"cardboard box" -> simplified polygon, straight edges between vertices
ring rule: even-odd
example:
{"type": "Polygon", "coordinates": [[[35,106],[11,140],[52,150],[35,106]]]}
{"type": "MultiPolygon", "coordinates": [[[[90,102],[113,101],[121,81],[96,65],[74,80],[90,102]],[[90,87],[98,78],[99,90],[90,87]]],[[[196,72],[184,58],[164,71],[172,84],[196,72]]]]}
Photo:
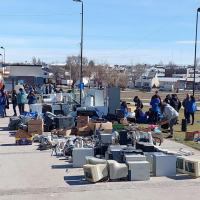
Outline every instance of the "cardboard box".
{"type": "Polygon", "coordinates": [[[15,135],[15,138],[31,138],[32,136],[32,135],[20,129],[19,129],[15,135]]]}
{"type": "MultiPolygon", "coordinates": [[[[156,137],[161,139],[161,143],[163,143],[163,140],[164,136],[161,132],[160,134],[158,133],[153,133],[152,131],[152,137],[156,137]]],[[[158,144],[160,142],[159,139],[155,139],[155,140],[158,144]]]]}
{"type": "Polygon", "coordinates": [[[128,108],[128,112],[134,112],[136,110],[136,106],[129,106],[128,108]]]}
{"type": "Polygon", "coordinates": [[[193,141],[194,139],[195,131],[191,132],[189,132],[189,131],[185,133],[185,140],[189,141],[193,141]]]}
{"type": "MultiPolygon", "coordinates": [[[[93,134],[97,134],[97,135],[99,134],[99,130],[101,125],[101,122],[97,121],[99,122],[96,121],[95,122],[91,122],[89,123],[89,127],[93,132],[93,134]]],[[[105,134],[109,134],[112,133],[113,127],[112,123],[110,122],[102,122],[102,127],[103,131],[105,134]]]]}
{"type": "Polygon", "coordinates": [[[28,121],[28,125],[43,125],[44,124],[43,119],[39,119],[37,120],[30,120],[28,121]]]}
{"type": "Polygon", "coordinates": [[[42,124],[40,125],[28,125],[28,133],[31,133],[33,136],[35,134],[42,135],[44,131],[43,125],[42,124]]]}
{"type": "Polygon", "coordinates": [[[77,125],[78,128],[87,126],[89,122],[89,116],[78,116],[77,125]]]}
{"type": "MultiPolygon", "coordinates": [[[[101,122],[97,121],[99,122],[95,121],[94,122],[90,122],[89,124],[89,128],[92,130],[99,130],[101,125],[101,122]]],[[[113,128],[113,126],[111,122],[102,122],[102,129],[107,130],[112,130],[113,128]]]]}
{"type": "Polygon", "coordinates": [[[89,131],[78,131],[77,135],[80,136],[90,136],[91,134],[91,130],[89,131]]]}
{"type": "Polygon", "coordinates": [[[91,131],[91,129],[87,126],[83,127],[78,128],[78,131],[91,131]]]}
{"type": "Polygon", "coordinates": [[[75,135],[76,136],[78,131],[77,128],[72,128],[71,131],[71,135],[75,135]]]}
{"type": "Polygon", "coordinates": [[[61,131],[59,131],[59,135],[63,136],[67,136],[71,135],[72,131],[71,129],[64,129],[61,131]]]}

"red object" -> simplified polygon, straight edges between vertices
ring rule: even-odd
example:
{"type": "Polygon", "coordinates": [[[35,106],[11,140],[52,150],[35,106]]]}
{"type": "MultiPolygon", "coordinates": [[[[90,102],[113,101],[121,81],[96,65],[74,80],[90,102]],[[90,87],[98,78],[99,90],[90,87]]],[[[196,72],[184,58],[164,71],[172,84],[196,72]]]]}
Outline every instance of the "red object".
{"type": "Polygon", "coordinates": [[[152,125],[147,128],[151,130],[157,128],[152,124],[152,125]]]}

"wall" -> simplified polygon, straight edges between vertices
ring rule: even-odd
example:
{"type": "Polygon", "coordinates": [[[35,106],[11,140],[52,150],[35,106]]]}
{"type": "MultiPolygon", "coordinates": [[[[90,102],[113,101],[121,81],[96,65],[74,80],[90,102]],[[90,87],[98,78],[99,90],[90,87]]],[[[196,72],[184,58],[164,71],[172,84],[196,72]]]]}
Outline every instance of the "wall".
{"type": "Polygon", "coordinates": [[[10,66],[10,76],[30,76],[39,77],[43,77],[44,71],[42,70],[42,66],[37,66],[39,65],[33,66],[35,65],[15,65],[17,66],[12,65],[14,66],[10,66]]]}

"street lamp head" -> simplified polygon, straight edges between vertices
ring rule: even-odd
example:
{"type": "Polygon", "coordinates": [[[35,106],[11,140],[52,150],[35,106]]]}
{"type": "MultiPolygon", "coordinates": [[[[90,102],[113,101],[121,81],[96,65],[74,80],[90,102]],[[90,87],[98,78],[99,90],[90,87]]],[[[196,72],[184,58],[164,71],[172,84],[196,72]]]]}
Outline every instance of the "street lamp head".
{"type": "Polygon", "coordinates": [[[4,47],[1,47],[1,49],[4,49],[4,47]]]}
{"type": "Polygon", "coordinates": [[[199,9],[198,7],[197,12],[200,12],[200,8],[199,9]]]}
{"type": "Polygon", "coordinates": [[[83,2],[80,0],[74,0],[72,1],[79,2],[83,2]]]}

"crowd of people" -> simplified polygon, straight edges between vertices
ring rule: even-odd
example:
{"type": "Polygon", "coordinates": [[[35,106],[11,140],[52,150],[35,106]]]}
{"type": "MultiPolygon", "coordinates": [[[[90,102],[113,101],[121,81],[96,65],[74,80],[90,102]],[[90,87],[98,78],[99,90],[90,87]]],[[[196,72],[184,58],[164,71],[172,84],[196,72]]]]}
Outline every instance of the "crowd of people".
{"type": "MultiPolygon", "coordinates": [[[[14,89],[11,95],[11,103],[12,101],[14,115],[12,116],[17,116],[17,109],[16,111],[17,105],[19,109],[19,113],[21,116],[24,112],[24,109],[26,97],[26,93],[24,88],[20,88],[18,94],[14,89]]],[[[7,91],[3,90],[3,92],[1,89],[0,94],[0,112],[1,118],[3,118],[7,116],[6,111],[6,109],[9,109],[9,94],[8,96],[7,91]]],[[[36,96],[33,89],[31,89],[27,97],[28,101],[28,102],[29,108],[31,104],[35,104],[36,102],[36,96]]],[[[30,110],[31,112],[31,107],[30,110]]]]}
{"type": "MultiPolygon", "coordinates": [[[[13,104],[13,109],[14,115],[12,116],[17,116],[17,107],[18,105],[20,115],[24,113],[24,109],[26,98],[26,94],[28,94],[27,98],[29,107],[30,108],[29,110],[31,111],[31,104],[35,104],[36,102],[36,94],[48,94],[59,93],[63,93],[63,91],[61,87],[58,91],[56,88],[56,84],[55,83],[53,84],[49,83],[51,84],[43,84],[42,86],[38,85],[34,85],[26,84],[22,85],[18,92],[15,90],[13,90],[11,96],[10,96],[12,104],[13,104]]],[[[6,111],[6,109],[9,109],[9,94],[8,96],[6,89],[5,91],[5,86],[1,81],[0,83],[0,114],[1,118],[2,118],[7,116],[6,111]]]]}
{"type": "MultiPolygon", "coordinates": [[[[174,130],[174,125],[178,124],[179,111],[180,111],[182,105],[184,109],[184,115],[187,122],[189,124],[193,125],[194,123],[194,115],[197,109],[196,106],[196,101],[194,96],[188,94],[182,103],[181,105],[181,102],[176,94],[171,94],[173,95],[168,94],[164,100],[162,101],[160,96],[159,95],[157,90],[153,96],[152,95],[151,101],[150,103],[151,107],[147,112],[143,112],[142,110],[143,108],[143,104],[141,100],[138,96],[135,96],[133,100],[135,103],[136,108],[135,113],[135,122],[145,124],[143,123],[157,125],[157,124],[161,125],[162,129],[166,130],[170,127],[170,135],[167,137],[172,139],[174,130]]],[[[128,116],[129,116],[127,103],[124,100],[121,104],[121,109],[125,112],[124,116],[128,118],[128,116]]]]}

